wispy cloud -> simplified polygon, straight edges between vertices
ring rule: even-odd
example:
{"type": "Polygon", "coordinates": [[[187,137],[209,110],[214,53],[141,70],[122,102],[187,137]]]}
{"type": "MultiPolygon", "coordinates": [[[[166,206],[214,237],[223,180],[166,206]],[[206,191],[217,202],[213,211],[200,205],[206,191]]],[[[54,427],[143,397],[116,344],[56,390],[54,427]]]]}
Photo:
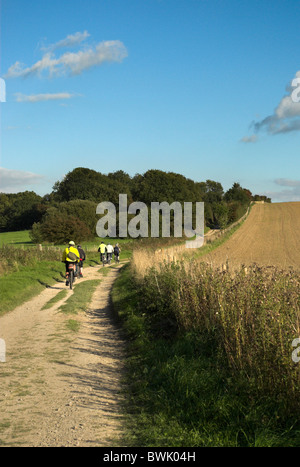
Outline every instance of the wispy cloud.
{"type": "Polygon", "coordinates": [[[34,103],[44,101],[56,100],[69,99],[75,96],[73,95],[75,94],[65,93],[57,93],[53,94],[49,93],[40,94],[32,95],[24,95],[20,93],[16,93],[16,101],[19,102],[27,102],[34,103]]]}
{"type": "Polygon", "coordinates": [[[300,191],[300,180],[294,180],[282,178],[280,178],[275,180],[275,183],[282,186],[294,187],[298,187],[300,191]]]}
{"type": "Polygon", "coordinates": [[[295,180],[282,178],[274,179],[274,183],[285,188],[280,191],[275,191],[264,193],[266,196],[270,197],[273,201],[277,202],[300,201],[300,180],[295,180]]]}
{"type": "Polygon", "coordinates": [[[298,71],[295,77],[286,88],[287,94],[282,98],[272,114],[257,122],[252,122],[251,128],[255,133],[249,137],[245,137],[240,141],[247,142],[256,142],[258,134],[264,131],[270,135],[275,135],[292,132],[300,130],[300,71],[298,71]]]}
{"type": "Polygon", "coordinates": [[[253,143],[257,141],[257,135],[252,135],[250,136],[246,136],[240,139],[242,140],[239,141],[246,143],[253,143]]]}
{"type": "Polygon", "coordinates": [[[31,172],[21,171],[3,168],[0,167],[0,192],[10,193],[14,193],[19,191],[31,185],[39,184],[45,180],[44,176],[36,174],[31,172]]]}
{"type": "Polygon", "coordinates": [[[36,76],[50,76],[79,75],[84,71],[93,67],[102,65],[106,62],[122,62],[128,55],[127,49],[122,42],[118,40],[110,41],[104,41],[99,43],[93,47],[85,48],[76,52],[66,52],[58,57],[53,53],[56,49],[80,43],[85,38],[89,35],[86,31],[85,33],[77,33],[64,39],[53,46],[51,51],[46,52],[40,60],[28,67],[22,64],[18,61],[9,68],[4,78],[8,79],[12,78],[36,76]]]}
{"type": "Polygon", "coordinates": [[[54,51],[58,49],[65,48],[69,48],[78,45],[87,39],[91,35],[86,31],[82,32],[78,32],[74,34],[70,35],[69,34],[66,38],[61,40],[56,43],[46,47],[42,47],[41,50],[46,51],[54,51]]]}

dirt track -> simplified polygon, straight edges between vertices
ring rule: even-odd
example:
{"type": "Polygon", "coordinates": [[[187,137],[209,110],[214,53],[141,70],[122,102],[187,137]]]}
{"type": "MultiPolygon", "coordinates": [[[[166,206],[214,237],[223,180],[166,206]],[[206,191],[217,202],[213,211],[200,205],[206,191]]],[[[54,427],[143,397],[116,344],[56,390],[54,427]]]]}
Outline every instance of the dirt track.
{"type": "Polygon", "coordinates": [[[92,302],[87,312],[75,315],[75,319],[81,323],[78,334],[67,330],[66,321],[73,317],[57,311],[62,302],[58,303],[50,309],[41,311],[42,306],[65,286],[64,282],[46,289],[37,297],[0,318],[0,337],[6,341],[7,352],[6,363],[0,363],[0,446],[56,447],[61,446],[120,446],[122,431],[122,397],[120,391],[121,380],[124,370],[124,360],[125,344],[120,330],[114,322],[111,313],[109,298],[112,284],[118,273],[118,268],[112,268],[107,276],[101,276],[95,268],[84,268],[85,276],[83,280],[102,278],[102,282],[95,291],[92,302]]]}
{"type": "Polygon", "coordinates": [[[232,236],[228,241],[211,253],[201,258],[218,266],[224,264],[228,261],[231,266],[235,267],[242,264],[247,265],[255,263],[259,265],[275,266],[284,269],[291,267],[298,270],[300,269],[300,202],[290,202],[292,203],[258,204],[253,206],[249,215],[244,223],[232,236]]]}

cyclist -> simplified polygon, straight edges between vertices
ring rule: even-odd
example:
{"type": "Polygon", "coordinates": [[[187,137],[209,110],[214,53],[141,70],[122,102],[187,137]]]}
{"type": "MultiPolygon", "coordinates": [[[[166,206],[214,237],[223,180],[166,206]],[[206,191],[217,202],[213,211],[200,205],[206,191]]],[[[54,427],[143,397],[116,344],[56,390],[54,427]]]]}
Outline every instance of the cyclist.
{"type": "Polygon", "coordinates": [[[74,241],[70,241],[67,248],[64,251],[62,257],[62,262],[64,262],[66,266],[66,285],[69,285],[69,269],[68,267],[69,263],[74,263],[74,264],[78,263],[80,259],[80,255],[75,245],[74,241]]]}
{"type": "Polygon", "coordinates": [[[105,261],[106,257],[106,246],[103,241],[102,241],[98,249],[98,252],[100,252],[100,261],[103,262],[105,261]]]}
{"type": "Polygon", "coordinates": [[[83,261],[85,261],[86,257],[85,251],[82,249],[81,245],[77,245],[77,248],[80,255],[79,268],[79,277],[83,277],[83,261]]]}
{"type": "Polygon", "coordinates": [[[118,243],[117,243],[114,248],[114,252],[115,260],[118,264],[119,262],[119,257],[121,249],[120,248],[118,243]]]}
{"type": "Polygon", "coordinates": [[[113,246],[112,246],[109,242],[106,249],[107,251],[107,260],[110,265],[110,261],[111,261],[114,250],[113,246]]]}

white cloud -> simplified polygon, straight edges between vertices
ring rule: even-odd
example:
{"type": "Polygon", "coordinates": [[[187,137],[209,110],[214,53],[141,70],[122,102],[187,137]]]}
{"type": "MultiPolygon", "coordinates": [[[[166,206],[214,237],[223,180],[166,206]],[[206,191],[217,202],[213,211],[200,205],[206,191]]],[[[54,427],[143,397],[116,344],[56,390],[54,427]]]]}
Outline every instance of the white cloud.
{"type": "Polygon", "coordinates": [[[57,93],[53,94],[49,93],[40,94],[32,95],[24,95],[20,93],[16,94],[16,101],[19,102],[29,102],[34,103],[43,101],[56,100],[69,99],[73,97],[74,97],[74,95],[69,93],[57,93]]]}
{"type": "Polygon", "coordinates": [[[274,179],[274,183],[285,188],[280,191],[276,191],[264,193],[267,196],[271,198],[273,202],[291,202],[300,201],[300,180],[295,180],[280,178],[275,180],[274,179]]]}
{"type": "Polygon", "coordinates": [[[58,42],[47,47],[42,47],[42,50],[47,51],[53,51],[62,48],[72,47],[77,45],[86,40],[91,35],[86,31],[82,32],[84,33],[78,32],[72,35],[68,35],[65,39],[58,41],[58,42]]]}
{"type": "Polygon", "coordinates": [[[294,180],[282,178],[275,180],[275,183],[282,186],[295,187],[299,187],[300,190],[300,180],[294,180]]]}
{"type": "Polygon", "coordinates": [[[67,52],[57,58],[55,56],[53,52],[49,52],[45,53],[41,60],[38,61],[30,67],[26,67],[18,61],[10,67],[5,77],[7,79],[21,77],[28,77],[34,75],[41,76],[46,74],[51,77],[56,76],[62,76],[68,74],[73,75],[77,75],[90,68],[95,66],[99,66],[106,62],[120,62],[128,56],[127,49],[121,41],[115,40],[117,41],[106,41],[99,43],[93,48],[92,47],[84,50],[80,50],[76,52],[67,52]]]}
{"type": "Polygon", "coordinates": [[[27,187],[31,185],[35,185],[45,181],[44,176],[32,173],[32,172],[21,171],[3,168],[0,167],[0,191],[8,193],[17,193],[15,192],[26,190],[26,186],[27,187]]]}
{"type": "Polygon", "coordinates": [[[300,71],[297,71],[295,77],[286,88],[288,95],[286,95],[282,98],[272,114],[257,122],[253,122],[251,125],[254,131],[254,135],[242,138],[242,141],[247,142],[251,142],[251,138],[253,137],[262,131],[266,131],[267,134],[274,135],[296,131],[300,131],[300,71]]]}

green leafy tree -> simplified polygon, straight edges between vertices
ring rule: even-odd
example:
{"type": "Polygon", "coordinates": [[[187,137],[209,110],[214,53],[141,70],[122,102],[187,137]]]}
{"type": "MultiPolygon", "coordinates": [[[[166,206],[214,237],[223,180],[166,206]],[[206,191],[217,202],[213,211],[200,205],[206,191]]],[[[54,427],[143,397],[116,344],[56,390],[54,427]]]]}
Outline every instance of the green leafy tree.
{"type": "Polygon", "coordinates": [[[210,180],[206,180],[206,191],[204,197],[204,201],[210,203],[220,203],[223,199],[224,192],[221,183],[210,180]]]}
{"type": "Polygon", "coordinates": [[[38,243],[47,242],[57,244],[61,244],[68,243],[71,239],[77,243],[89,240],[93,238],[93,236],[90,230],[86,225],[86,224],[79,219],[71,215],[67,215],[60,213],[53,213],[47,214],[40,223],[33,224],[30,236],[33,242],[38,243]]]}
{"type": "Polygon", "coordinates": [[[42,198],[31,190],[14,194],[1,194],[1,230],[4,231],[23,230],[31,228],[32,224],[40,219],[41,215],[39,208],[42,198]]]}
{"type": "Polygon", "coordinates": [[[232,187],[225,193],[224,198],[225,201],[236,201],[242,204],[249,204],[251,200],[251,192],[250,192],[241,187],[239,183],[234,183],[232,187]]]}
{"type": "Polygon", "coordinates": [[[221,229],[227,228],[226,227],[228,223],[228,206],[223,202],[221,203],[215,203],[213,206],[213,210],[215,225],[221,229]]]}
{"type": "Polygon", "coordinates": [[[96,234],[95,228],[98,218],[96,211],[97,203],[89,200],[84,200],[76,199],[66,202],[57,203],[47,209],[47,215],[54,217],[59,215],[66,216],[70,216],[74,217],[78,219],[85,224],[92,233],[96,234]]]}

